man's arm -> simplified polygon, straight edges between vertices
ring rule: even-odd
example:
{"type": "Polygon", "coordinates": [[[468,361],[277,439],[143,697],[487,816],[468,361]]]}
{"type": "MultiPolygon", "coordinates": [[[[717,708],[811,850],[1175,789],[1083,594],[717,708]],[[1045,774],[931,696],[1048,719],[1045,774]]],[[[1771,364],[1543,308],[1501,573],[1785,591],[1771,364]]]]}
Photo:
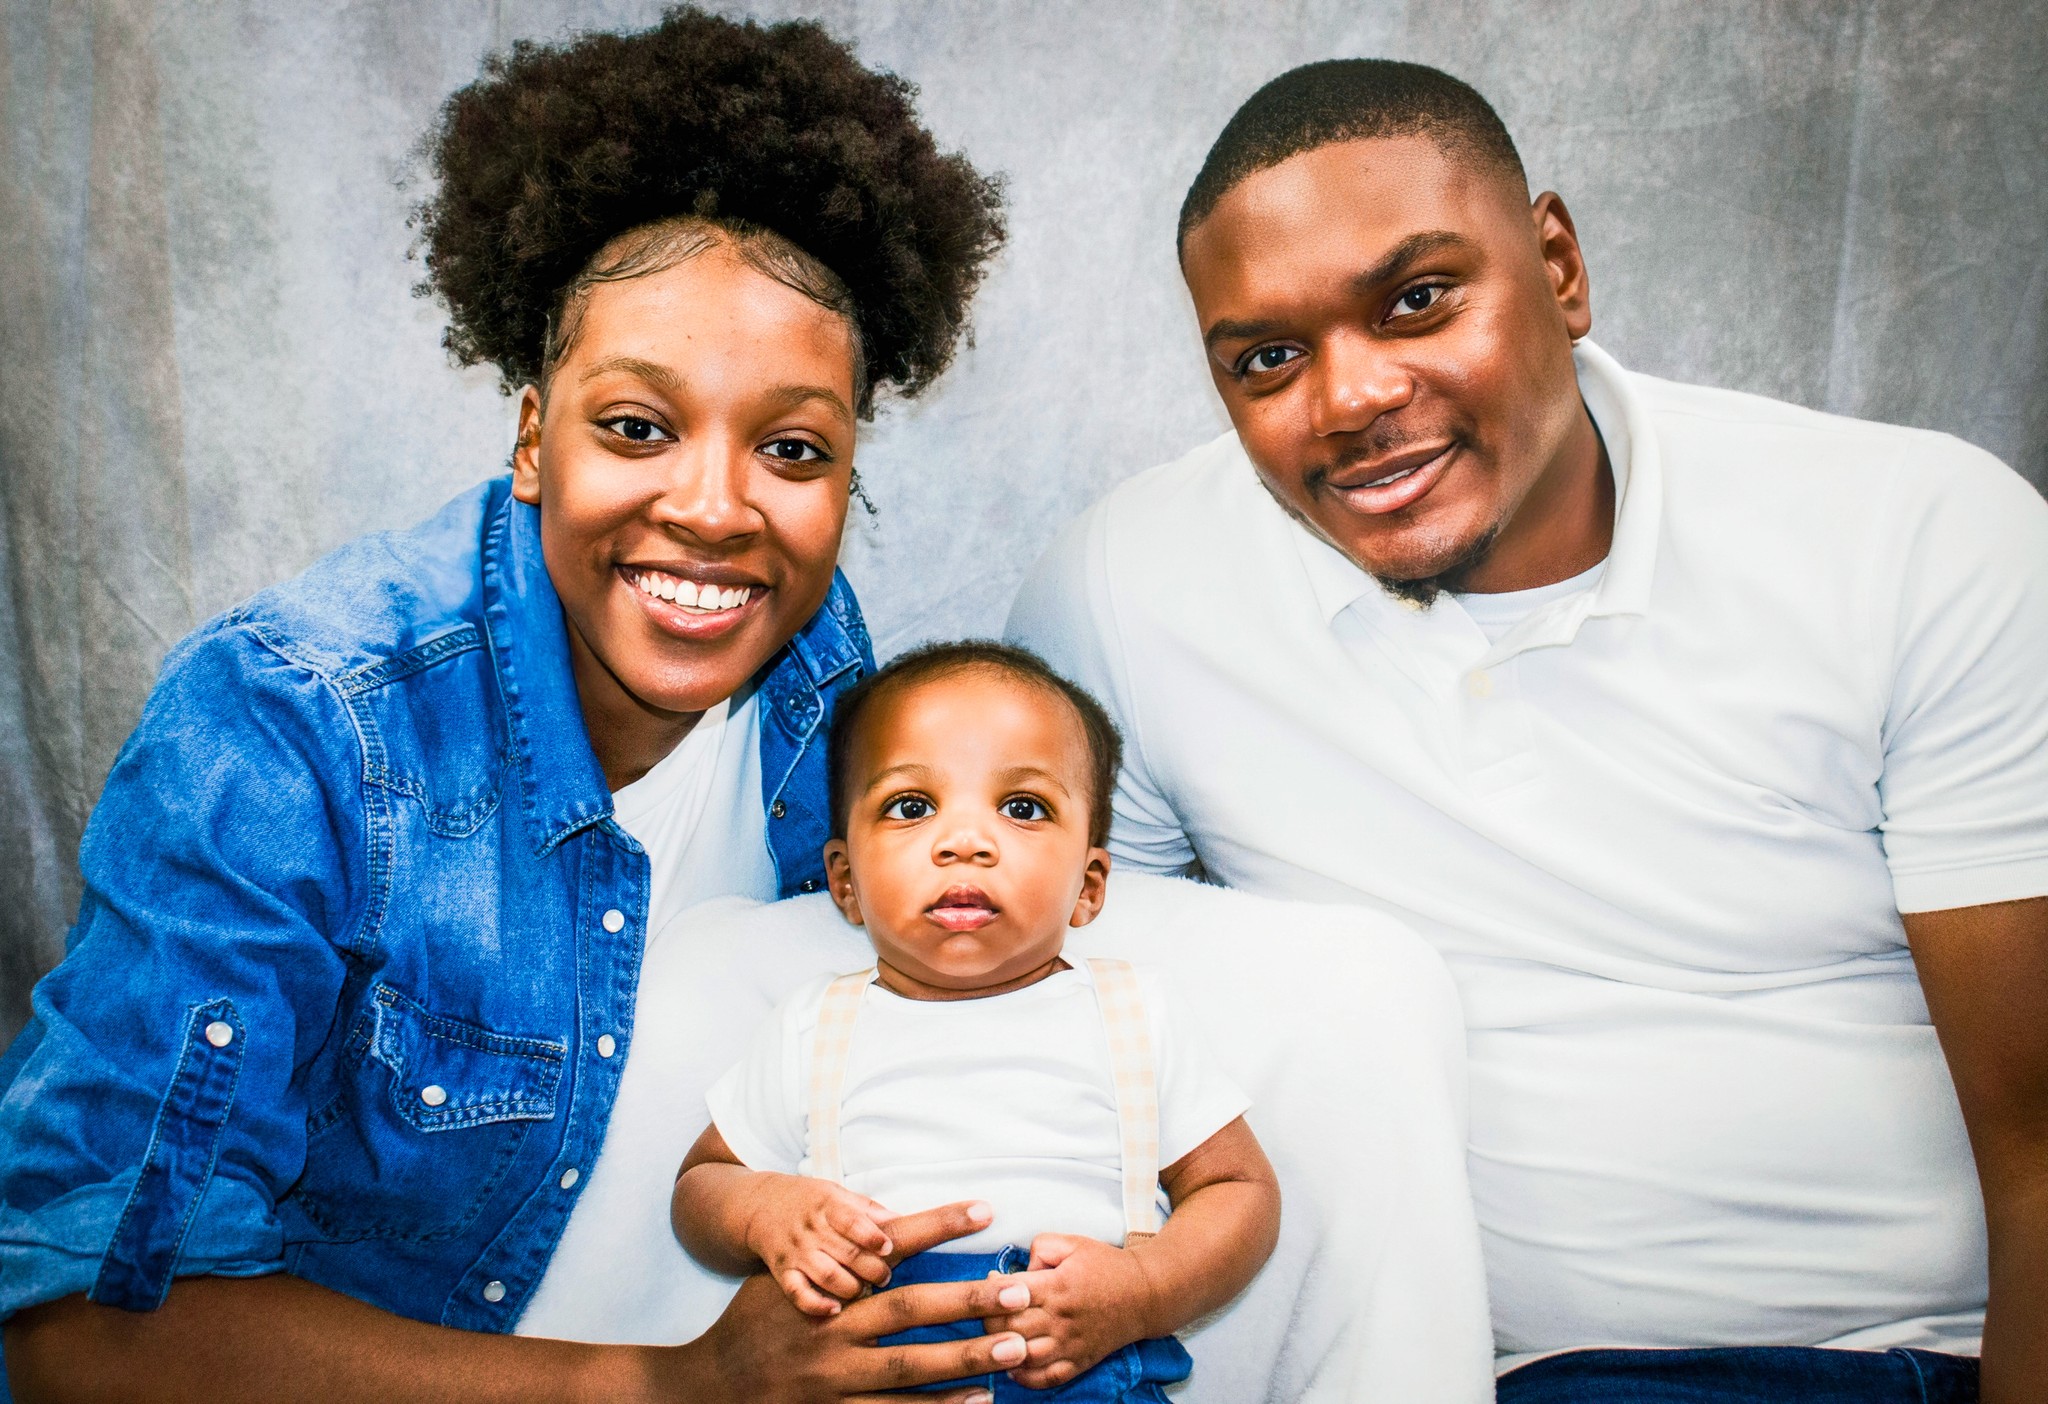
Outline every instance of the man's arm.
{"type": "MultiPolygon", "coordinates": [[[[21,1311],[5,1325],[5,1356],[10,1387],[19,1404],[130,1404],[134,1401],[267,1404],[280,1399],[318,1399],[324,1404],[381,1404],[396,1397],[424,1404],[520,1404],[561,1401],[685,1401],[689,1404],[889,1404],[887,1389],[1009,1370],[1025,1358],[1023,1338],[1011,1333],[929,1345],[876,1347],[875,1338],[914,1326],[993,1316],[1027,1304],[1026,1289],[1013,1280],[913,1286],[862,1301],[826,1321],[803,1316],[766,1277],[749,1278],[710,1331],[678,1347],[601,1346],[465,1332],[406,1319],[305,1281],[280,1274],[250,1279],[193,1278],[177,1281],[158,1310],[139,1313],[93,1304],[80,1294],[21,1311]]],[[[898,1247],[918,1252],[977,1227],[949,1209],[895,1221],[898,1247]]],[[[954,1404],[988,1400],[984,1392],[966,1388],[932,1398],[954,1404]]]]}
{"type": "Polygon", "coordinates": [[[1909,915],[1903,918],[1925,996],[1957,1090],[1982,1184],[1989,1240],[1989,1303],[1983,1347],[1982,1398],[1985,1404],[2017,1404],[2037,1397],[2041,1382],[2048,1379],[2048,897],[1909,915]]]}

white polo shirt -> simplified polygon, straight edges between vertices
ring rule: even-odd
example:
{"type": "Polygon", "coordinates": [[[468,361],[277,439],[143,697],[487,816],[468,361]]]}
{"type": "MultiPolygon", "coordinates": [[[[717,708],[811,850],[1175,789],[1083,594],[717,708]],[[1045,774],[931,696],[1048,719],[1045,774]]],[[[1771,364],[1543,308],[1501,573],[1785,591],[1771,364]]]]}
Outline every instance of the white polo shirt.
{"type": "Polygon", "coordinates": [[[1437,944],[1458,980],[1470,1029],[1473,1184],[1488,1260],[1498,1348],[1508,1357],[1597,1345],[1910,1344],[1974,1351],[1986,1289],[1981,1201],[1956,1101],[1897,915],[2048,894],[2048,503],[1995,459],[1948,436],[1829,417],[1756,397],[1634,376],[1581,342],[1580,388],[1610,452],[1619,501],[1610,557],[1575,590],[1546,592],[1494,642],[1455,597],[1410,609],[1277,508],[1231,435],[1124,483],[1068,530],[1025,584],[1008,632],[1096,693],[1120,720],[1128,744],[1111,847],[1118,864],[1165,872],[1197,859],[1221,883],[1271,894],[1369,905],[1402,918],[1437,944]]]}

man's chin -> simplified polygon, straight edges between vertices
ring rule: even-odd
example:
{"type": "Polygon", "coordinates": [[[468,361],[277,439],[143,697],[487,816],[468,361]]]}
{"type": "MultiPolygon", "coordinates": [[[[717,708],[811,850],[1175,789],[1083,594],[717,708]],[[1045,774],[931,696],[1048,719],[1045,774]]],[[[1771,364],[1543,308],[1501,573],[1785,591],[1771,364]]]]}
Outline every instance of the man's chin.
{"type": "Polygon", "coordinates": [[[1500,529],[1497,525],[1489,528],[1464,546],[1415,571],[1387,572],[1366,567],[1367,571],[1388,594],[1419,608],[1430,608],[1443,593],[1460,591],[1473,572],[1483,563],[1499,536],[1500,529]]]}

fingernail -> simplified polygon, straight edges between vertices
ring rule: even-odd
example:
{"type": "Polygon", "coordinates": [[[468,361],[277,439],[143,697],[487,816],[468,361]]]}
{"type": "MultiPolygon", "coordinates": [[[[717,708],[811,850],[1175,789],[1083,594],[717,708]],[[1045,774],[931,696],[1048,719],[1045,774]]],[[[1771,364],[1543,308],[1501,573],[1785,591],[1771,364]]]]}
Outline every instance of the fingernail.
{"type": "Polygon", "coordinates": [[[885,1237],[884,1243],[881,1247],[880,1251],[883,1256],[891,1255],[894,1251],[893,1242],[885,1237]]]}
{"type": "Polygon", "coordinates": [[[976,1390],[965,1396],[962,1404],[993,1404],[993,1395],[986,1390],[976,1390]]]}
{"type": "Polygon", "coordinates": [[[1021,1337],[1012,1335],[1001,1339],[994,1345],[992,1352],[993,1357],[997,1363],[1007,1365],[1021,1362],[1026,1354],[1026,1344],[1021,1337]]]}
{"type": "Polygon", "coordinates": [[[1020,1284],[1002,1289],[998,1295],[998,1303],[1009,1310],[1020,1310],[1030,1305],[1030,1294],[1028,1288],[1020,1284]]]}
{"type": "Polygon", "coordinates": [[[993,1211],[990,1205],[978,1201],[968,1207],[968,1216],[974,1223],[987,1223],[993,1218],[993,1211]]]}

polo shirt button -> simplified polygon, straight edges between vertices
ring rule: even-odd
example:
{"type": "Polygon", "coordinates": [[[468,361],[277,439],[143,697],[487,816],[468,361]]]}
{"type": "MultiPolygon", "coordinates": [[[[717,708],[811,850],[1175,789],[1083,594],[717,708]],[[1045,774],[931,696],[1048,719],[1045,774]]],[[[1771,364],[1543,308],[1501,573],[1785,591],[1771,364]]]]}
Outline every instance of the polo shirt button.
{"type": "Polygon", "coordinates": [[[1493,680],[1488,672],[1475,670],[1467,675],[1465,681],[1466,690],[1472,697],[1484,699],[1493,693],[1493,680]]]}
{"type": "Polygon", "coordinates": [[[599,1036],[596,1042],[596,1049],[600,1058],[608,1059],[615,1055],[616,1047],[615,1037],[607,1033],[599,1036]]]}
{"type": "Polygon", "coordinates": [[[622,930],[625,923],[625,916],[621,910],[614,908],[606,911],[601,918],[602,927],[608,932],[615,934],[622,930]]]}
{"type": "Polygon", "coordinates": [[[771,818],[779,820],[785,817],[786,807],[783,801],[778,798],[771,805],[769,810],[771,818]]]}
{"type": "Polygon", "coordinates": [[[572,1189],[580,1179],[580,1171],[573,1166],[564,1171],[559,1180],[560,1189],[567,1190],[572,1189]]]}
{"type": "Polygon", "coordinates": [[[482,1296],[487,1302],[495,1304],[503,1300],[506,1295],[506,1286],[502,1281],[492,1280],[486,1284],[482,1290],[482,1296]]]}
{"type": "Polygon", "coordinates": [[[232,1042],[234,1035],[232,1026],[223,1021],[212,1021],[204,1028],[204,1036],[209,1044],[216,1048],[224,1048],[232,1042]]]}
{"type": "Polygon", "coordinates": [[[447,1094],[444,1088],[439,1085],[430,1084],[424,1087],[419,1094],[423,1103],[430,1107],[441,1107],[447,1100],[447,1094]]]}

